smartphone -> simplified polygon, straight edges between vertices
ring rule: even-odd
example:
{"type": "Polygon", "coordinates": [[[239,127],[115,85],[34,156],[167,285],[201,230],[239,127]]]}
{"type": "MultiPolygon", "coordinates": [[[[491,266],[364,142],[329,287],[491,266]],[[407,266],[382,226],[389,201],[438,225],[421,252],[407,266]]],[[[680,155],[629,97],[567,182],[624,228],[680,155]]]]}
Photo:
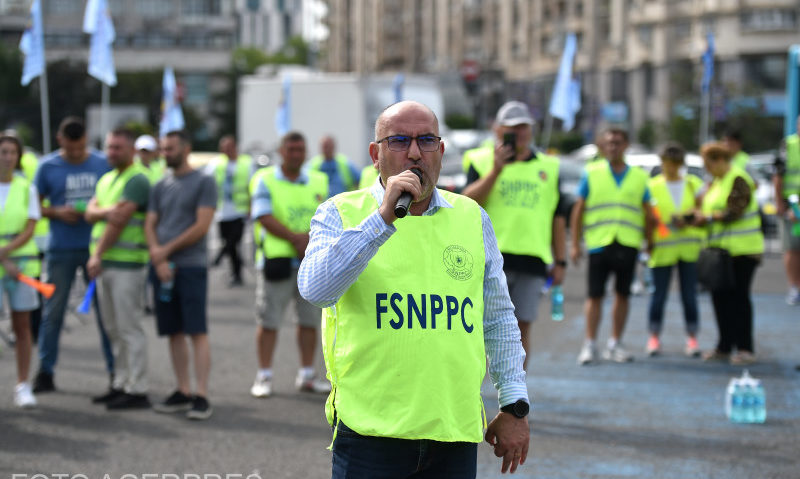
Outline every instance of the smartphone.
{"type": "MultiPolygon", "coordinates": [[[[503,146],[509,146],[512,151],[516,151],[516,132],[508,132],[503,134],[503,146]]],[[[514,153],[505,160],[508,162],[513,162],[515,158],[514,153]]]]}
{"type": "Polygon", "coordinates": [[[689,223],[693,223],[695,219],[695,214],[693,213],[687,213],[689,214],[684,214],[682,217],[684,222],[689,223]]]}

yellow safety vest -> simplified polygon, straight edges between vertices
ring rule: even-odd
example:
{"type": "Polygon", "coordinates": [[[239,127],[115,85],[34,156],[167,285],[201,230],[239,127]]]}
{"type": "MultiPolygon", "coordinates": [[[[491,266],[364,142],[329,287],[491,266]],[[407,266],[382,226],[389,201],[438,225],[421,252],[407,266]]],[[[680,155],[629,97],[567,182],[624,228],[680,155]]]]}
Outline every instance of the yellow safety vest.
{"type": "Polygon", "coordinates": [[[800,194],[800,137],[796,134],[786,137],[786,170],[783,176],[783,184],[782,195],[784,199],[794,194],[800,194]]]}
{"type": "MultiPolygon", "coordinates": [[[[305,184],[292,182],[277,178],[277,167],[269,167],[260,177],[269,190],[272,201],[272,215],[289,230],[296,233],[306,233],[310,231],[310,222],[318,206],[328,197],[328,178],[324,173],[313,171],[307,171],[308,180],[305,184]]],[[[291,243],[266,231],[263,243],[263,253],[267,259],[278,258],[297,258],[299,254],[291,243]]]]}
{"type": "Polygon", "coordinates": [[[151,161],[149,165],[145,166],[141,161],[139,157],[136,157],[134,162],[140,165],[144,168],[144,173],[147,177],[151,185],[155,184],[163,177],[166,170],[166,165],[164,159],[158,159],[151,161]]]}
{"type": "Polygon", "coordinates": [[[370,188],[376,179],[379,175],[379,171],[372,165],[368,165],[362,169],[360,174],[359,189],[370,188]]]}
{"type": "Polygon", "coordinates": [[[730,223],[715,221],[711,223],[708,246],[724,248],[733,256],[760,254],[764,252],[764,240],[763,236],[753,180],[743,169],[731,165],[730,171],[722,178],[715,178],[703,199],[702,208],[703,214],[708,216],[717,211],[724,211],[727,207],[727,201],[732,191],[734,182],[737,177],[741,177],[746,180],[751,190],[751,199],[742,217],[730,223]]]}
{"type": "MultiPolygon", "coordinates": [[[[408,216],[395,222],[396,231],[369,262],[366,268],[335,305],[324,310],[322,328],[324,357],[332,389],[326,404],[326,415],[330,424],[337,418],[359,434],[372,436],[481,443],[484,423],[480,390],[486,363],[483,333],[483,283],[485,260],[480,207],[469,198],[441,191],[453,208],[441,208],[430,216],[408,216]]],[[[345,229],[355,227],[378,208],[377,202],[367,189],[335,196],[334,201],[345,229]]]]}
{"type": "Polygon", "coordinates": [[[640,248],[644,237],[645,215],[642,203],[648,180],[647,175],[642,169],[630,166],[620,186],[616,184],[609,161],[597,161],[586,165],[586,171],[588,176],[589,192],[583,217],[584,238],[587,249],[591,250],[609,245],[616,241],[624,246],[640,248]]]}
{"type": "Polygon", "coordinates": [[[735,154],[731,160],[732,164],[742,169],[745,169],[751,157],[744,151],[740,150],[735,154]]]}
{"type": "MultiPolygon", "coordinates": [[[[38,201],[38,198],[30,198],[30,182],[21,175],[13,175],[8,194],[4,207],[0,212],[0,247],[7,245],[17,236],[23,232],[29,219],[28,210],[30,201],[38,201]]],[[[23,274],[34,277],[40,276],[41,266],[39,258],[39,252],[32,238],[22,246],[12,251],[9,255],[23,274]]],[[[0,277],[5,277],[5,271],[0,265],[0,277]]]]}
{"type": "MultiPolygon", "coordinates": [[[[658,232],[654,232],[654,248],[649,261],[649,268],[676,265],[679,261],[688,262],[693,262],[697,261],[705,236],[704,229],[688,226],[681,229],[675,230],[669,227],[669,234],[665,237],[661,237],[658,232]]],[[[653,202],[659,213],[662,222],[669,224],[671,216],[689,213],[694,209],[696,195],[703,186],[702,179],[694,175],[686,175],[682,199],[679,205],[674,205],[674,200],[668,188],[666,179],[663,174],[650,179],[648,185],[653,202]]]]}
{"type": "MultiPolygon", "coordinates": [[[[38,166],[38,160],[34,154],[29,152],[25,152],[21,159],[22,168],[25,176],[30,182],[34,181],[35,176],[38,166]]],[[[34,232],[34,238],[46,238],[49,233],[49,219],[43,216],[42,216],[37,222],[34,232]]],[[[50,206],[50,203],[49,199],[43,199],[41,206],[46,207],[50,206]]]]}
{"type": "MultiPolygon", "coordinates": [[[[344,154],[339,153],[335,155],[334,160],[336,163],[338,173],[345,187],[345,189],[349,191],[354,189],[356,185],[351,171],[349,165],[347,158],[344,154]]],[[[309,169],[315,171],[320,171],[324,158],[320,155],[316,155],[309,161],[309,169]]]]}
{"type": "MultiPolygon", "coordinates": [[[[136,211],[123,229],[116,242],[102,254],[101,259],[109,261],[140,264],[145,265],[149,260],[149,253],[144,231],[145,212],[136,211]]],[[[95,189],[95,197],[100,208],[112,207],[119,202],[125,187],[132,178],[139,174],[147,176],[145,167],[138,163],[133,163],[121,173],[116,169],[106,173],[98,180],[95,189]]],[[[107,221],[101,220],[94,224],[91,235],[90,252],[94,253],[107,225],[107,221]]]]}
{"type": "MultiPolygon", "coordinates": [[[[553,217],[559,199],[558,183],[559,167],[559,159],[538,152],[536,158],[528,161],[516,161],[505,165],[489,195],[484,206],[491,219],[497,239],[499,250],[503,253],[531,256],[539,258],[546,264],[553,263],[551,242],[553,217]]],[[[472,165],[481,177],[488,175],[493,167],[493,150],[484,149],[484,155],[480,157],[476,154],[472,159],[472,165]]]]}
{"type": "MultiPolygon", "coordinates": [[[[255,248],[254,260],[257,267],[263,262],[264,256],[263,250],[264,246],[264,233],[265,231],[260,222],[254,220],[252,229],[255,248]]],[[[255,197],[255,193],[258,185],[262,180],[262,176],[270,170],[267,168],[260,168],[254,173],[249,183],[248,190],[251,200],[255,197]]]]}
{"type": "MultiPolygon", "coordinates": [[[[248,155],[239,155],[236,162],[232,184],[233,191],[232,194],[234,207],[238,213],[247,213],[250,199],[248,195],[250,179],[250,173],[252,166],[252,158],[248,155]]],[[[215,177],[217,182],[217,190],[219,195],[218,206],[218,210],[222,208],[224,189],[224,185],[228,161],[223,158],[228,158],[224,156],[216,160],[214,168],[215,177]]]]}

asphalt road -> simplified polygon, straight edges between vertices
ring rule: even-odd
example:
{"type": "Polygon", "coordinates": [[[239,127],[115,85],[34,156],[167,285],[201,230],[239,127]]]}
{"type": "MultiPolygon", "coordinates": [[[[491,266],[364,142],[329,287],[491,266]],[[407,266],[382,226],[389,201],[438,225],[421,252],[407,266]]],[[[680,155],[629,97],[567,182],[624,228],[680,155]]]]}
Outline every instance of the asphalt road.
{"type": "MultiPolygon", "coordinates": [[[[545,309],[534,327],[528,386],[533,401],[531,454],[516,477],[547,478],[800,478],[797,454],[800,449],[800,375],[793,367],[800,362],[800,310],[783,303],[784,283],[779,256],[769,255],[757,273],[755,286],[756,346],[760,361],[750,368],[752,375],[763,380],[767,394],[768,418],[764,425],[734,425],[723,416],[723,395],[729,378],[741,374],[741,368],[703,362],[682,356],[683,336],[680,306],[674,290],[668,305],[661,358],[644,358],[647,296],[633,297],[626,339],[627,346],[638,354],[634,363],[577,367],[575,361],[583,336],[582,306],[585,278],[583,268],[570,268],[566,285],[566,316],[563,322],[551,322],[545,309]]],[[[210,397],[215,414],[204,423],[147,411],[108,412],[89,401],[107,387],[93,319],[69,316],[55,378],[59,392],[39,396],[39,408],[23,412],[13,407],[12,394],[15,372],[13,351],[1,341],[0,382],[0,477],[47,479],[149,479],[286,478],[330,477],[330,431],[323,414],[324,397],[295,391],[293,383],[298,362],[293,329],[288,323],[280,332],[276,363],[275,396],[259,401],[248,394],[256,370],[253,315],[254,281],[251,271],[244,288],[228,289],[225,266],[212,270],[209,309],[213,366],[210,397]]],[[[149,372],[153,399],[160,399],[173,389],[173,378],[165,340],[154,335],[153,319],[149,318],[150,351],[149,372]]],[[[717,332],[708,296],[701,296],[701,346],[705,349],[714,346],[717,332]]],[[[479,447],[479,478],[500,477],[500,463],[485,443],[479,447]]],[[[491,417],[497,412],[496,395],[490,384],[483,385],[487,412],[491,417]]],[[[607,306],[599,340],[605,341],[610,327],[607,306]]],[[[8,330],[8,320],[0,320],[0,329],[8,330]]]]}

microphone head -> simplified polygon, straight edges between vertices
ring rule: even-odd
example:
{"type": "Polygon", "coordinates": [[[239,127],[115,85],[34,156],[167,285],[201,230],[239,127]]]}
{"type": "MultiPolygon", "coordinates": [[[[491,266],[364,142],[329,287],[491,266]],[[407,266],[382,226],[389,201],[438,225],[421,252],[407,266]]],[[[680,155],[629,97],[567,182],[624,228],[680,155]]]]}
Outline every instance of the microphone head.
{"type": "Polygon", "coordinates": [[[422,171],[416,168],[415,168],[408,169],[417,176],[421,183],[423,180],[422,171]]]}

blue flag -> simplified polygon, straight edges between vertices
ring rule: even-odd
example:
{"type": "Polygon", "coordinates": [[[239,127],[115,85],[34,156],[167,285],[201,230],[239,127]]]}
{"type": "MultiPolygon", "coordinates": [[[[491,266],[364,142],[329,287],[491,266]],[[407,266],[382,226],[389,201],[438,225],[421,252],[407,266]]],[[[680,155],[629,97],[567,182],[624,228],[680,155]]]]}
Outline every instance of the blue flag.
{"type": "Polygon", "coordinates": [[[707,34],[707,48],[702,57],[702,59],[704,70],[701,84],[701,88],[704,93],[708,91],[714,74],[714,60],[715,46],[713,34],[710,30],[707,34]]]}
{"type": "Polygon", "coordinates": [[[21,38],[19,45],[20,50],[25,56],[21,81],[22,86],[28,85],[35,78],[43,74],[45,67],[45,61],[42,19],[40,0],[34,0],[31,6],[29,22],[21,38]]]}
{"type": "Polygon", "coordinates": [[[91,35],[88,69],[90,75],[109,86],[116,86],[117,80],[113,56],[112,44],[115,39],[115,31],[108,6],[105,0],[88,0],[86,7],[83,24],[83,31],[91,35]]]}
{"type": "Polygon", "coordinates": [[[281,96],[278,107],[275,114],[275,126],[278,136],[281,137],[291,130],[291,105],[290,101],[291,79],[290,75],[285,74],[283,80],[281,96]]]}
{"type": "Polygon", "coordinates": [[[403,101],[403,90],[404,82],[405,78],[403,73],[398,73],[393,80],[392,86],[395,98],[395,102],[399,102],[403,101]]]}
{"type": "Polygon", "coordinates": [[[162,91],[161,118],[159,128],[159,135],[162,137],[171,131],[180,130],[185,127],[184,117],[179,102],[177,84],[174,73],[171,67],[165,67],[162,83],[162,91]]]}
{"type": "Polygon", "coordinates": [[[575,35],[571,33],[567,36],[556,80],[551,98],[549,110],[551,116],[561,119],[563,123],[562,128],[569,131],[574,125],[574,121],[575,115],[580,108],[580,83],[575,83],[572,78],[572,71],[574,58],[577,48],[575,35]]]}

